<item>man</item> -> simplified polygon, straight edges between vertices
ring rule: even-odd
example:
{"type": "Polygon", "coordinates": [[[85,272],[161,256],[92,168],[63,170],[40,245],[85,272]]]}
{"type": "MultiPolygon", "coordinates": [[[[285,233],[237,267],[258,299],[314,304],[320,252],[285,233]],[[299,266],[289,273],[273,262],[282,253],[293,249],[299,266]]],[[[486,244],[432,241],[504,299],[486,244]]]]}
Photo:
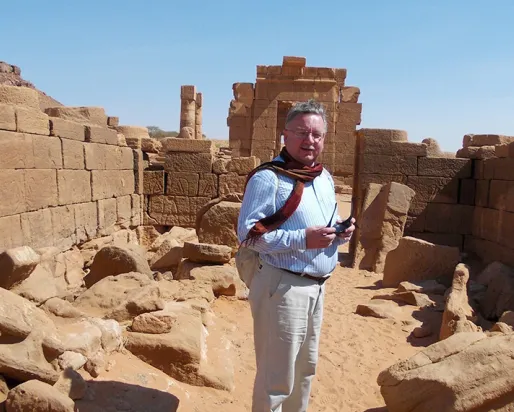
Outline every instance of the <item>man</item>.
{"type": "Polygon", "coordinates": [[[283,133],[285,147],[272,164],[259,167],[249,175],[238,223],[238,237],[243,246],[248,247],[259,253],[259,265],[250,285],[249,300],[254,321],[254,339],[257,367],[253,393],[252,412],[299,412],[307,410],[312,381],[316,369],[326,281],[337,264],[338,246],[348,241],[355,228],[353,224],[345,231],[336,235],[334,225],[341,222],[336,211],[337,206],[333,178],[316,160],[323,150],[327,126],[324,109],[319,103],[311,100],[296,104],[288,113],[283,133]]]}

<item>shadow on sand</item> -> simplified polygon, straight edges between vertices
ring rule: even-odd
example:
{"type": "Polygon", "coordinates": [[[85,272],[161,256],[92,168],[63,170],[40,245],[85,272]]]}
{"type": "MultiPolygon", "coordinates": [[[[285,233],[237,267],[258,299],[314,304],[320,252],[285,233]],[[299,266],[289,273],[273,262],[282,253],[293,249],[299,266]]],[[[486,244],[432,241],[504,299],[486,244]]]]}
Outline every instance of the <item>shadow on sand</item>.
{"type": "Polygon", "coordinates": [[[368,409],[362,412],[386,412],[388,411],[386,407],[382,407],[378,408],[374,408],[368,409]]]}
{"type": "Polygon", "coordinates": [[[87,390],[83,399],[76,401],[77,412],[106,412],[110,411],[139,412],[177,412],[179,404],[179,399],[170,393],[137,385],[116,381],[87,381],[87,390]]]}

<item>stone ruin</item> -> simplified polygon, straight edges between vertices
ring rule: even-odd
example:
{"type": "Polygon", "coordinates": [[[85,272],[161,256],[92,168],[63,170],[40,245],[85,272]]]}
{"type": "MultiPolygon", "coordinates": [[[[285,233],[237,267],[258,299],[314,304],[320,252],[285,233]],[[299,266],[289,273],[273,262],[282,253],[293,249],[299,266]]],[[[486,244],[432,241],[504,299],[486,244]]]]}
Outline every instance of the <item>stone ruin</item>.
{"type": "MultiPolygon", "coordinates": [[[[286,112],[295,101],[317,98],[327,107],[329,128],[323,161],[339,185],[352,185],[352,206],[359,226],[349,246],[353,268],[379,273],[382,290],[372,301],[357,308],[357,314],[388,318],[398,302],[441,314],[439,331],[422,324],[412,332],[416,339],[437,335],[437,340],[416,358],[393,366],[378,377],[389,411],[412,411],[412,390],[429,411],[442,408],[427,394],[444,389],[446,405],[461,402],[456,410],[468,411],[487,405],[511,405],[512,385],[502,379],[509,372],[514,303],[514,138],[497,135],[465,135],[462,148],[456,154],[442,153],[434,139],[411,143],[403,130],[355,129],[362,119],[358,88],[345,86],[346,69],[307,67],[305,58],[285,57],[281,66],[258,66],[256,83],[234,83],[228,118],[230,150],[221,150],[202,134],[202,95],[191,85],[181,86],[180,134],[177,138],[151,139],[145,127],[122,125],[100,107],[65,107],[26,85],[0,85],[0,289],[0,375],[7,410],[19,410],[45,392],[44,402],[72,411],[74,407],[114,408],[98,386],[91,392],[95,377],[108,375],[122,354],[133,354],[143,365],[149,364],[178,381],[230,391],[234,387],[229,344],[224,343],[220,323],[209,307],[221,295],[245,300],[248,291],[237,275],[232,258],[237,247],[236,226],[245,178],[254,167],[279,153],[286,112]],[[464,378],[472,358],[493,360],[499,375],[482,368],[479,379],[499,382],[492,389],[476,388],[464,378]],[[429,359],[433,368],[454,368],[461,374],[455,386],[441,378],[430,383],[429,359]],[[506,348],[498,355],[496,347],[506,348]]],[[[166,399],[166,407],[173,411],[174,400],[166,399]]],[[[8,65],[0,65],[0,70],[14,70],[8,65]]]]}

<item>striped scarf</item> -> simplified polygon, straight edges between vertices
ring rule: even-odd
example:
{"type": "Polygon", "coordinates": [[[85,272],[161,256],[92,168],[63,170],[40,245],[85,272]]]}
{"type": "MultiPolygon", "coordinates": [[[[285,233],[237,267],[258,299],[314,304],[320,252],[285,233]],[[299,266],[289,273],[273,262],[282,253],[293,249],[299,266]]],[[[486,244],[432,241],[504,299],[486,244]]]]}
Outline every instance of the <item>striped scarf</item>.
{"type": "Polygon", "coordinates": [[[281,208],[271,215],[262,219],[255,223],[248,233],[247,237],[243,242],[253,243],[261,236],[278,228],[295,212],[301,201],[305,184],[312,181],[323,172],[323,166],[320,162],[311,167],[306,166],[295,160],[287,151],[285,147],[281,151],[280,155],[286,162],[274,161],[263,163],[253,170],[248,176],[245,185],[245,190],[248,182],[253,175],[259,171],[265,169],[271,169],[277,173],[294,179],[296,183],[289,197],[281,208]]]}

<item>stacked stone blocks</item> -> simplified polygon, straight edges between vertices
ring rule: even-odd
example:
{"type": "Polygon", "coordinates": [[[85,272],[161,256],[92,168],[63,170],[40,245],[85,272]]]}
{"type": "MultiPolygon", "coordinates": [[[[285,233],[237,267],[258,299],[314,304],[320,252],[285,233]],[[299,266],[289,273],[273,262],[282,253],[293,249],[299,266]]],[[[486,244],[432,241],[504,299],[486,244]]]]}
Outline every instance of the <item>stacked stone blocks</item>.
{"type": "Polygon", "coordinates": [[[53,246],[63,250],[102,235],[110,234],[115,230],[139,225],[142,217],[141,196],[137,194],[134,150],[128,147],[119,146],[117,132],[108,127],[108,119],[102,108],[72,108],[68,107],[50,108],[44,113],[40,110],[36,90],[22,87],[0,86],[0,250],[25,245],[35,248],[53,246]]]}

